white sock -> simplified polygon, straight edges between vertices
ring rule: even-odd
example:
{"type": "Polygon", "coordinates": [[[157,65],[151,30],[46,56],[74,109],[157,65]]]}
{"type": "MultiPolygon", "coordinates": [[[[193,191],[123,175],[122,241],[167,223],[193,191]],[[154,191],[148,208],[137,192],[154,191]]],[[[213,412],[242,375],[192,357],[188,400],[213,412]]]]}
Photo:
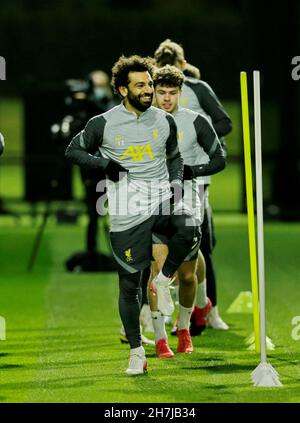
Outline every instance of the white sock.
{"type": "Polygon", "coordinates": [[[202,282],[198,284],[196,296],[196,306],[200,308],[204,308],[207,304],[207,300],[206,281],[206,277],[202,282]]]}
{"type": "Polygon", "coordinates": [[[165,319],[164,315],[162,315],[160,311],[151,311],[151,314],[154,331],[155,341],[156,342],[161,339],[166,339],[168,338],[167,335],[165,328],[165,319]]]}
{"type": "Polygon", "coordinates": [[[179,285],[176,285],[175,288],[175,302],[178,306],[179,302],[179,285]]]}
{"type": "Polygon", "coordinates": [[[130,355],[134,355],[135,354],[139,356],[145,356],[145,350],[143,346],[138,347],[133,349],[130,349],[130,355]]]}
{"type": "Polygon", "coordinates": [[[159,284],[161,286],[169,286],[169,285],[171,281],[171,279],[163,274],[161,270],[157,276],[156,280],[157,284],[159,284]]]}
{"type": "Polygon", "coordinates": [[[190,325],[190,320],[193,307],[189,308],[184,307],[181,305],[179,305],[179,315],[178,326],[178,330],[185,329],[189,329],[190,325]]]}

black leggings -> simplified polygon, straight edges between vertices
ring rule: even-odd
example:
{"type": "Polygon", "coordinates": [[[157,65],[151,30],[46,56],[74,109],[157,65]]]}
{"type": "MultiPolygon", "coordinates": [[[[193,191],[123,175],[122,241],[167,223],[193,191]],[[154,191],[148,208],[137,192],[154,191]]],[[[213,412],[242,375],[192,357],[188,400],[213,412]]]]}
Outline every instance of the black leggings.
{"type": "Polygon", "coordinates": [[[138,348],[141,344],[141,337],[139,319],[141,304],[141,281],[143,272],[141,271],[131,274],[119,274],[119,312],[125,331],[128,340],[131,348],[138,348]]]}
{"type": "Polygon", "coordinates": [[[216,242],[211,208],[210,205],[207,209],[206,207],[204,213],[204,218],[203,222],[201,226],[202,236],[201,240],[200,249],[204,257],[206,264],[207,294],[211,301],[214,307],[217,305],[217,288],[216,275],[213,262],[213,250],[215,246],[216,242]]]}

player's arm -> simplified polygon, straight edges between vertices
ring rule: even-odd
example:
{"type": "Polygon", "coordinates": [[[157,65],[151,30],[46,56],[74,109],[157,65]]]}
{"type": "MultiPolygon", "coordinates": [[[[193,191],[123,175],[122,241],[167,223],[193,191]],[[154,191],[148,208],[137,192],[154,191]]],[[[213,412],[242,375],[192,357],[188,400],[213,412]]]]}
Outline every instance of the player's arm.
{"type": "Polygon", "coordinates": [[[65,153],[66,158],[73,163],[85,168],[92,168],[101,170],[105,170],[110,160],[94,155],[99,150],[99,146],[102,144],[104,127],[106,122],[102,116],[98,116],[89,120],[84,130],[83,130],[74,137],[68,146],[65,153]]]}
{"type": "Polygon", "coordinates": [[[177,132],[177,128],[173,117],[169,115],[166,116],[170,129],[169,136],[166,143],[166,147],[167,165],[169,173],[170,179],[170,183],[178,182],[181,183],[183,178],[183,160],[180,154],[178,146],[177,132]]]}
{"type": "Polygon", "coordinates": [[[194,124],[197,135],[197,140],[199,144],[205,152],[209,157],[209,163],[191,166],[184,165],[184,179],[191,179],[195,177],[202,176],[207,176],[212,175],[224,169],[226,164],[226,161],[224,152],[215,130],[207,119],[199,114],[195,120],[194,124]]]}
{"type": "Polygon", "coordinates": [[[103,141],[103,136],[106,120],[101,116],[97,116],[89,120],[84,130],[82,131],[73,138],[66,150],[65,155],[71,162],[85,168],[98,169],[105,172],[109,179],[115,182],[117,182],[124,177],[127,172],[127,169],[123,168],[119,163],[101,156],[100,157],[95,155],[98,151],[103,141]]]}
{"type": "Polygon", "coordinates": [[[216,95],[212,89],[208,84],[201,81],[201,94],[200,103],[204,111],[210,116],[212,120],[212,124],[219,138],[228,134],[232,129],[232,124],[231,120],[229,116],[226,112],[223,106],[216,95]]]}

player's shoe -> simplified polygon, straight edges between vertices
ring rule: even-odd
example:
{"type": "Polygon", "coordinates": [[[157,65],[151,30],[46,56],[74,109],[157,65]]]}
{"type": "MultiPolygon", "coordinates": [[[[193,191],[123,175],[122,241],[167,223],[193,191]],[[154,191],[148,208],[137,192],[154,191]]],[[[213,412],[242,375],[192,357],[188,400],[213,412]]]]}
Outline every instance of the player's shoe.
{"type": "Polygon", "coordinates": [[[179,329],[181,330],[177,330],[178,341],[177,352],[190,353],[194,351],[194,349],[190,332],[188,329],[179,329]]]}
{"type": "Polygon", "coordinates": [[[157,295],[157,306],[159,311],[165,316],[170,316],[173,314],[174,310],[174,304],[171,296],[170,291],[169,285],[170,285],[172,281],[170,280],[169,284],[164,285],[161,284],[159,280],[159,276],[158,274],[151,282],[149,286],[150,291],[154,292],[152,293],[156,295],[157,295]]]}
{"type": "MultiPolygon", "coordinates": [[[[129,342],[125,333],[124,327],[122,325],[120,331],[119,337],[120,335],[120,342],[123,343],[128,344],[129,342]]],[[[146,337],[145,335],[141,334],[141,338],[143,346],[144,345],[155,345],[155,342],[146,337]]]]}
{"type": "Polygon", "coordinates": [[[173,352],[170,348],[166,339],[161,339],[157,341],[156,346],[156,353],[157,357],[162,358],[169,358],[174,357],[174,353],[173,352]]]}
{"type": "Polygon", "coordinates": [[[196,336],[201,334],[205,329],[207,325],[207,321],[209,312],[211,311],[213,307],[211,302],[209,298],[207,300],[207,304],[204,308],[200,308],[196,306],[195,305],[191,315],[190,332],[191,336],[196,336]]]}
{"type": "Polygon", "coordinates": [[[230,328],[229,327],[222,319],[219,314],[217,305],[210,310],[210,311],[207,317],[208,328],[209,327],[210,327],[217,330],[227,330],[230,328]]]}
{"type": "Polygon", "coordinates": [[[153,327],[151,314],[150,307],[148,304],[144,304],[142,307],[140,314],[140,324],[142,325],[144,333],[145,332],[150,333],[154,333],[154,329],[153,327]]]}
{"type": "Polygon", "coordinates": [[[129,365],[126,371],[127,374],[132,376],[144,374],[147,370],[147,362],[144,351],[139,352],[141,353],[136,352],[137,349],[134,350],[130,352],[129,365]]]}
{"type": "Polygon", "coordinates": [[[192,353],[193,351],[193,346],[191,337],[188,329],[182,329],[177,331],[178,341],[178,343],[177,352],[184,353],[192,353]]]}

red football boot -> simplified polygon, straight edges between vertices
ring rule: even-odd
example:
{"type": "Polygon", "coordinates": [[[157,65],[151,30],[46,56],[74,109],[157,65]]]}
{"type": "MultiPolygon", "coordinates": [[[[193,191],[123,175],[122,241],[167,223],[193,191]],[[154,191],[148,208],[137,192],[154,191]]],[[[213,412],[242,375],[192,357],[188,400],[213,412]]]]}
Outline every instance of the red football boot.
{"type": "Polygon", "coordinates": [[[195,305],[191,316],[190,331],[190,335],[192,336],[196,336],[201,334],[205,329],[207,325],[207,317],[213,306],[209,298],[207,304],[204,308],[200,308],[196,306],[195,305]]]}
{"type": "Polygon", "coordinates": [[[177,353],[178,352],[185,353],[189,353],[193,352],[193,346],[190,334],[188,329],[182,329],[177,331],[178,341],[177,353]]]}
{"type": "Polygon", "coordinates": [[[174,353],[173,352],[170,348],[166,339],[160,339],[156,344],[156,353],[157,357],[162,358],[169,358],[174,357],[174,353]]]}

